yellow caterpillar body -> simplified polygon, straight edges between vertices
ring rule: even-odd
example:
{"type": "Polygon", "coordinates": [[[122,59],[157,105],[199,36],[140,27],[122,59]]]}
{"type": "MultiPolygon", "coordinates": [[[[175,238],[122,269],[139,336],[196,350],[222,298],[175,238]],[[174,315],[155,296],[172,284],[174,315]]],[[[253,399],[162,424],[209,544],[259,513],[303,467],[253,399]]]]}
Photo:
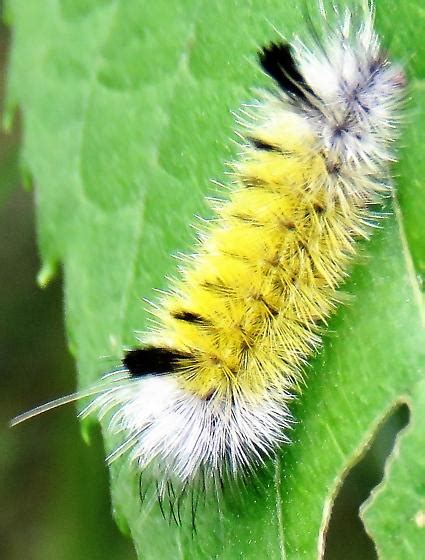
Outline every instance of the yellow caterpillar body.
{"type": "Polygon", "coordinates": [[[299,130],[289,117],[274,130],[266,126],[252,130],[254,143],[273,146],[271,151],[246,146],[243,160],[235,168],[235,187],[230,196],[230,201],[219,206],[217,212],[218,216],[182,278],[175,286],[175,292],[165,300],[160,317],[164,327],[155,334],[154,342],[188,353],[189,358],[182,358],[176,373],[181,379],[182,386],[198,397],[225,396],[235,391],[261,398],[266,388],[272,386],[281,391],[292,391],[300,376],[302,363],[319,341],[317,324],[329,315],[337,297],[335,291],[345,273],[356,232],[365,232],[361,220],[364,201],[347,203],[343,192],[332,193],[329,188],[325,157],[317,151],[317,141],[308,130],[299,130]]]}

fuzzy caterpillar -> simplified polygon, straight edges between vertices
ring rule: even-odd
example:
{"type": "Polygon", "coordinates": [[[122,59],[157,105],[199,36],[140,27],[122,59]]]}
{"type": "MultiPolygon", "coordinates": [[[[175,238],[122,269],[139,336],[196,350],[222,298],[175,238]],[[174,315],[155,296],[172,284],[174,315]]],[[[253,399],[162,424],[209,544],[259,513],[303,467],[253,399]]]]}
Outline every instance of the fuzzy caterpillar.
{"type": "Polygon", "coordinates": [[[96,414],[100,417],[113,413],[107,429],[122,436],[122,444],[108,457],[111,461],[127,452],[141,470],[152,467],[163,489],[169,480],[182,488],[196,479],[200,472],[210,472],[212,476],[250,471],[284,442],[291,417],[288,407],[302,380],[303,366],[319,345],[321,328],[341,298],[338,288],[347,274],[359,239],[368,237],[375,222],[376,205],[391,192],[389,164],[395,158],[390,145],[396,139],[405,79],[400,68],[389,62],[373,29],[373,8],[358,17],[346,10],[339,18],[332,30],[324,19],[325,36],[321,45],[307,46],[297,39],[291,47],[284,43],[270,45],[260,52],[260,64],[278,85],[272,93],[264,92],[252,110],[256,117],[245,124],[241,159],[234,164],[234,180],[227,202],[216,204],[217,219],[207,226],[192,258],[188,258],[181,276],[162,299],[157,312],[157,327],[146,335],[142,347],[126,353],[121,368],[90,389],[43,406],[15,419],[14,424],[67,401],[94,396],[81,415],[96,414]]]}

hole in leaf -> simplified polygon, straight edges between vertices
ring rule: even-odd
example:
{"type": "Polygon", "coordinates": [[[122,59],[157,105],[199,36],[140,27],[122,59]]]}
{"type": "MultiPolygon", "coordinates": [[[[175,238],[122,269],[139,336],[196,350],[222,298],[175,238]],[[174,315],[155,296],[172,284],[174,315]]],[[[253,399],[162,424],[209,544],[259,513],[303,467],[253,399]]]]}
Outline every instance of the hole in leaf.
{"type": "Polygon", "coordinates": [[[370,445],[365,454],[347,473],[334,501],[326,536],[324,559],[329,560],[378,560],[377,554],[373,541],[366,532],[363,524],[359,516],[359,509],[361,505],[369,496],[374,487],[383,480],[385,464],[393,450],[398,433],[408,424],[410,413],[407,404],[400,404],[390,412],[371,439],[370,445]]]}

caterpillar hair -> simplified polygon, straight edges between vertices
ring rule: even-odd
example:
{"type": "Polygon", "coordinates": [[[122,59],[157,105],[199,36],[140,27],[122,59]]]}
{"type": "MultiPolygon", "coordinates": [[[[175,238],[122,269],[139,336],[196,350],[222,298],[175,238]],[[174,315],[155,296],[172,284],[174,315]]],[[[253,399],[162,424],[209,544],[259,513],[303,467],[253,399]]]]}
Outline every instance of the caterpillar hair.
{"type": "Polygon", "coordinates": [[[288,440],[288,429],[293,421],[288,407],[302,384],[305,364],[320,345],[322,329],[342,297],[338,289],[348,273],[360,239],[367,239],[383,213],[379,208],[392,191],[390,164],[396,159],[392,146],[398,135],[405,84],[403,69],[389,60],[374,29],[374,6],[368,4],[357,10],[333,8],[332,15],[321,6],[322,32],[312,31],[310,39],[273,42],[259,52],[260,66],[274,80],[274,90],[261,92],[258,99],[243,110],[240,159],[232,164],[232,181],[225,201],[214,201],[215,219],[206,222],[192,255],[185,260],[180,277],[174,280],[155,308],[156,324],[141,338],[141,346],[125,353],[122,366],[93,386],[15,417],[13,425],[64,403],[90,397],[80,416],[108,417],[107,430],[119,436],[120,445],[107,457],[110,462],[124,454],[137,464],[140,473],[149,468],[154,478],[160,502],[168,495],[177,496],[202,478],[219,485],[224,476],[233,478],[252,472],[288,440]]]}

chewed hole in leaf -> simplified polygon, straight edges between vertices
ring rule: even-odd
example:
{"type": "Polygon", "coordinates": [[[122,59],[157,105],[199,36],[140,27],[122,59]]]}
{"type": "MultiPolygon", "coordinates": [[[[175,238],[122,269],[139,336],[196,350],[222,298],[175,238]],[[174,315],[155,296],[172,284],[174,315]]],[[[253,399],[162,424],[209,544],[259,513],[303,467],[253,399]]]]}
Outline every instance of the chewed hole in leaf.
{"type": "Polygon", "coordinates": [[[399,432],[405,428],[409,422],[410,412],[408,406],[403,403],[394,407],[372,436],[367,451],[357,463],[353,465],[347,473],[334,500],[326,536],[324,555],[324,560],[359,560],[379,560],[376,551],[373,541],[367,533],[359,516],[359,509],[362,504],[369,496],[373,489],[383,480],[385,465],[393,451],[399,432]]]}

